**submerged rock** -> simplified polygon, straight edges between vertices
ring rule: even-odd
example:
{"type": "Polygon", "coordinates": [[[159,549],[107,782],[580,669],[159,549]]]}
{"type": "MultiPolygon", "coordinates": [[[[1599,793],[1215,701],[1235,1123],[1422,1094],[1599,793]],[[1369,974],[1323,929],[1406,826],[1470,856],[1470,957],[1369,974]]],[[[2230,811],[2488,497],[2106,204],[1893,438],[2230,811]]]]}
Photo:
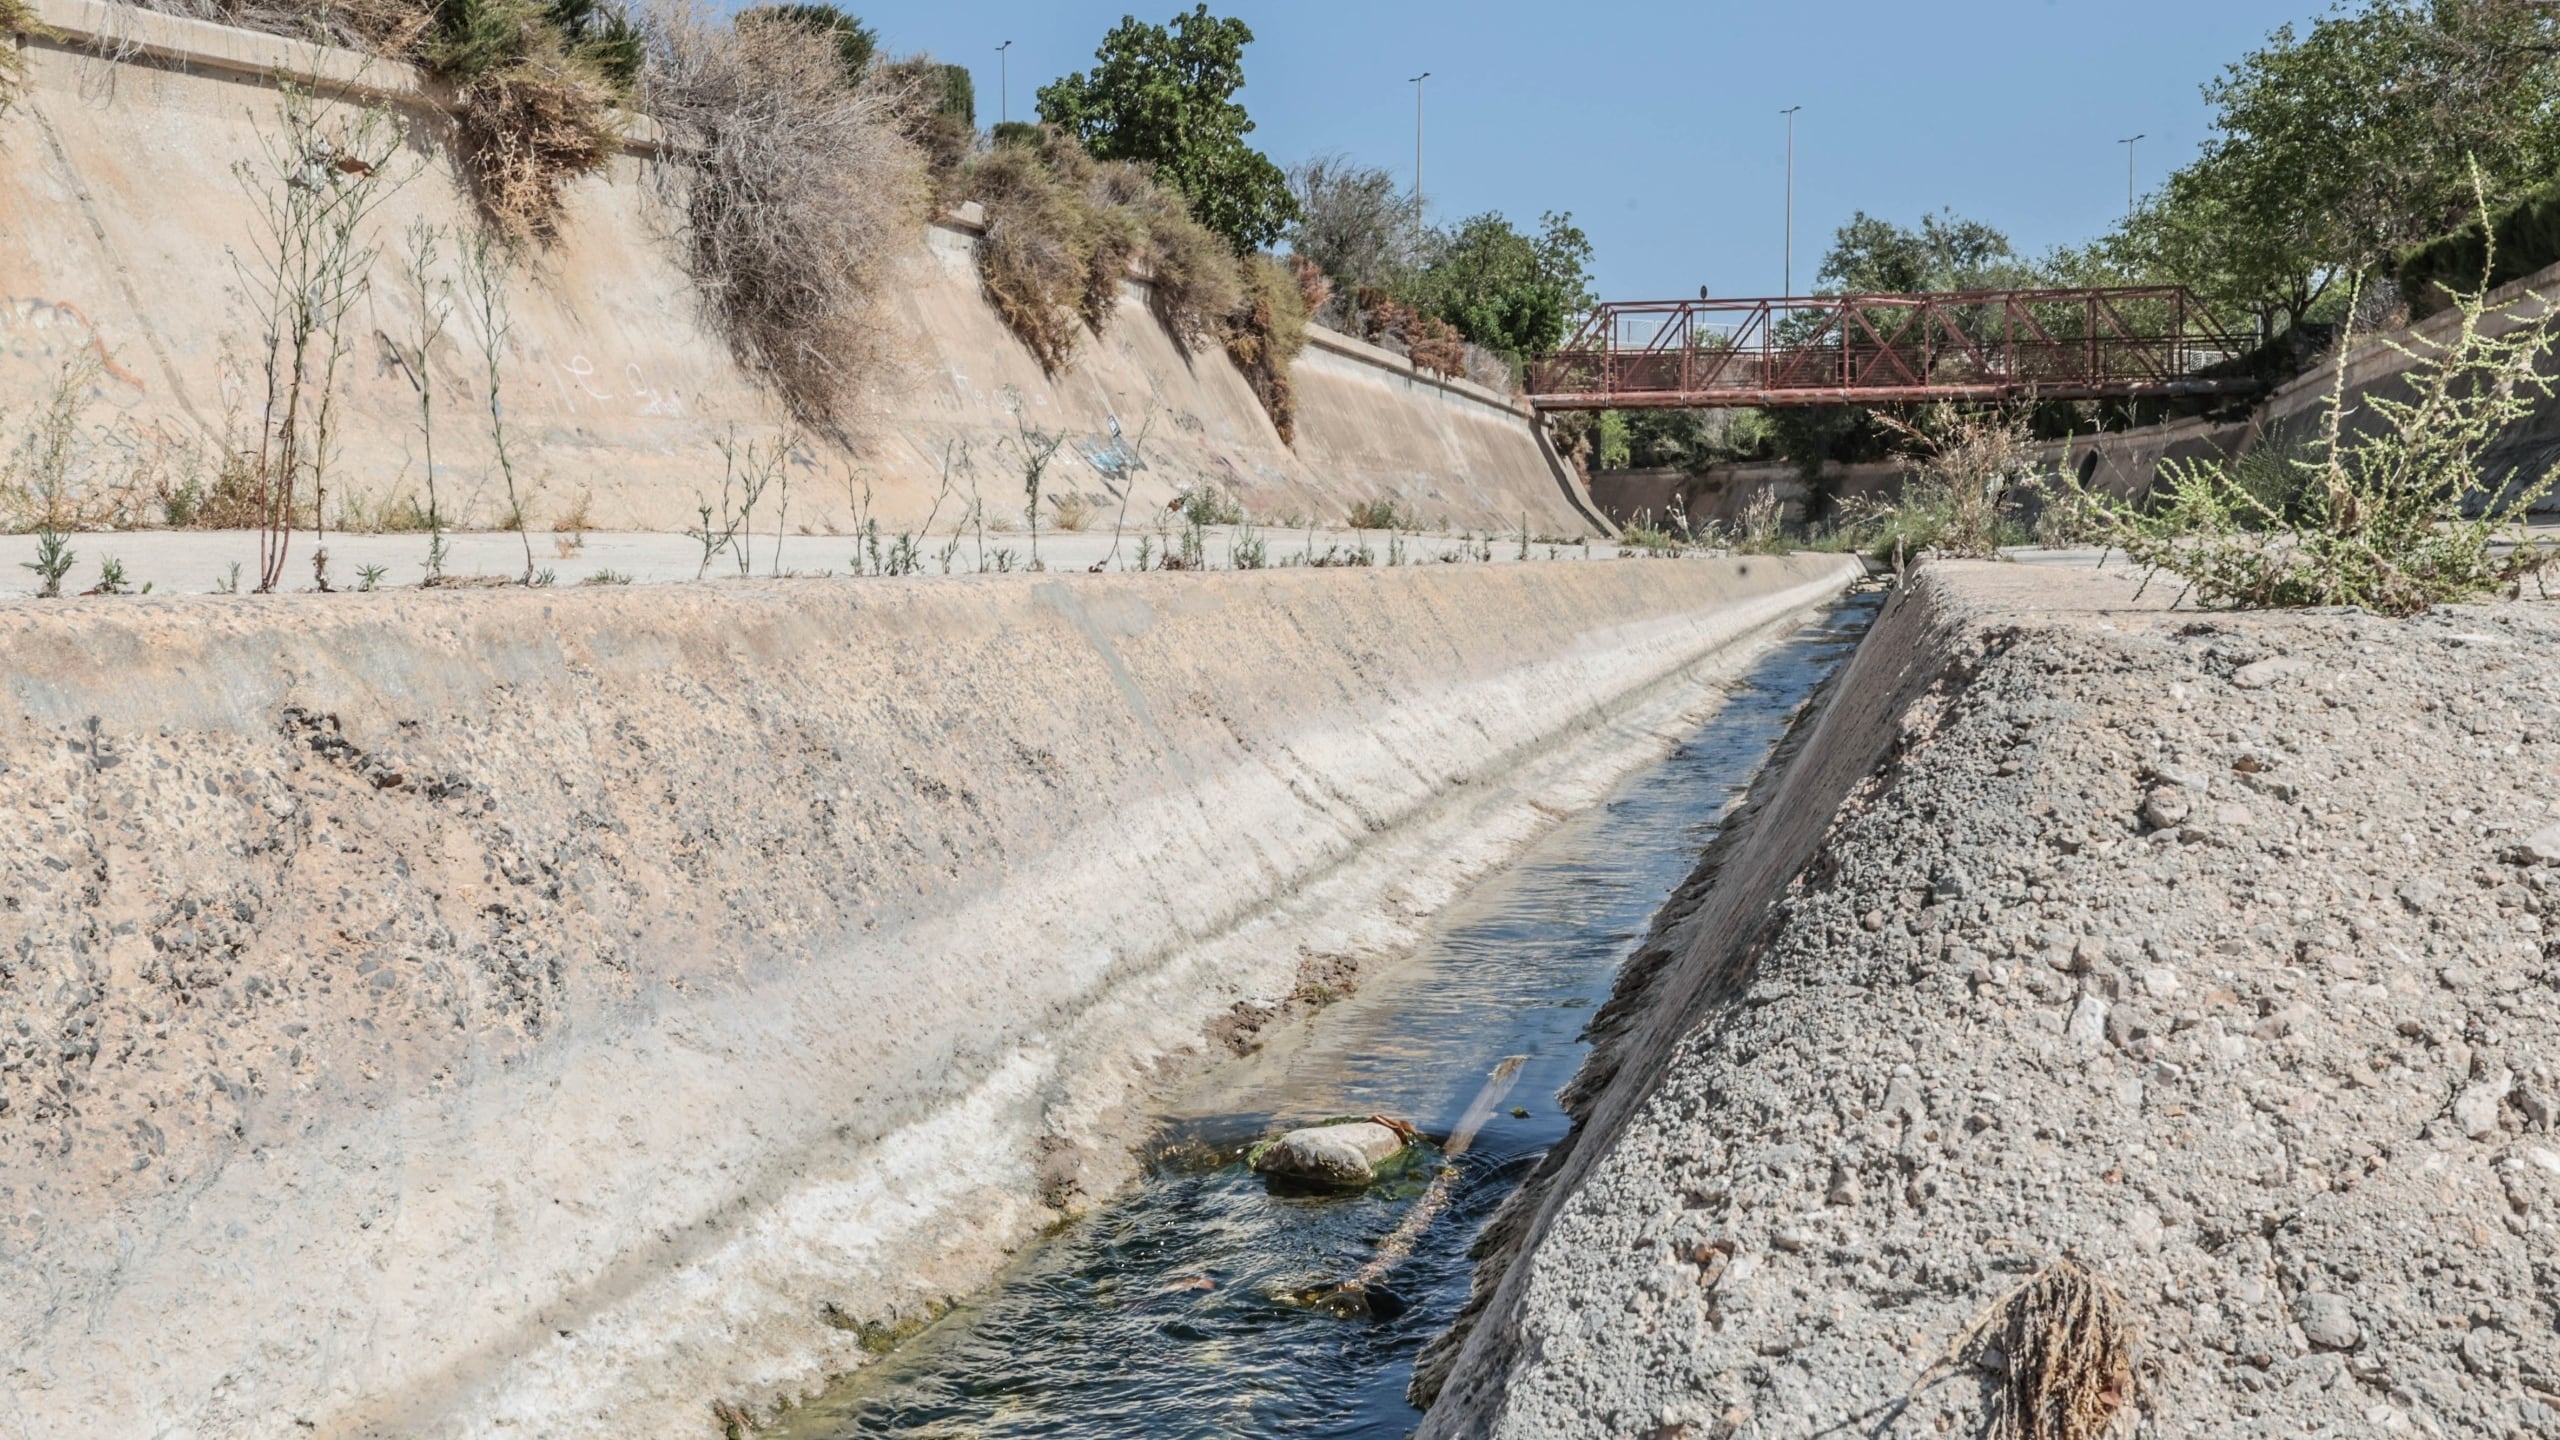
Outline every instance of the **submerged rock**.
{"type": "Polygon", "coordinates": [[[1251,1164],[1255,1172],[1330,1186],[1357,1187],[1371,1183],[1381,1168],[1399,1156],[1412,1141],[1412,1128],[1376,1117],[1332,1123],[1289,1131],[1253,1153],[1251,1164]]]}

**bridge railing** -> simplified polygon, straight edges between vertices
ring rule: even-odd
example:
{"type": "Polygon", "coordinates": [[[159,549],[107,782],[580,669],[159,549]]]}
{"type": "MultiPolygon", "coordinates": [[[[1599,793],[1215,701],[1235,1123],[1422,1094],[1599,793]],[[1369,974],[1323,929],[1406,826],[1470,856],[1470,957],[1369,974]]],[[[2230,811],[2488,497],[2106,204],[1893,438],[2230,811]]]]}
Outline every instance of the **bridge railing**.
{"type": "Polygon", "coordinates": [[[2231,392],[2256,388],[2245,376],[2207,373],[2243,352],[2237,340],[2214,324],[2186,290],[2175,287],[2110,287],[1604,304],[1555,355],[1531,368],[1531,401],[1541,409],[1573,409],[1771,405],[1942,399],[2078,398],[2231,392]]]}

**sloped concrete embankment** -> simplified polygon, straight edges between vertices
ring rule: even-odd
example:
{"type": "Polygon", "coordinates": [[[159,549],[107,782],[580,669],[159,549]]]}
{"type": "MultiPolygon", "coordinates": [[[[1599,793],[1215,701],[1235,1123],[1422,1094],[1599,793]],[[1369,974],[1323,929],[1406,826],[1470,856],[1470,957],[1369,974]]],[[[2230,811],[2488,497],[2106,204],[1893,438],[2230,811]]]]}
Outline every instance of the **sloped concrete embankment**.
{"type": "Polygon", "coordinates": [[[0,607],[0,676],[15,716],[0,753],[0,1412],[31,1435],[709,1434],[714,1399],[766,1403],[863,1361],[864,1328],[910,1321],[1125,1169],[1133,1102],[1225,1012],[1286,997],[1303,962],[1388,956],[1455,890],[1659,749],[1714,701],[1718,675],[1840,589],[1855,567],[1815,556],[1577,566],[772,584],[678,590],[92,601],[0,607]]]}
{"type": "Polygon", "coordinates": [[[1489,1298],[1449,1365],[1425,1435],[1572,1437],[1993,1434],[1995,1357],[1963,1340],[2029,1274],[2069,1257],[2117,1289],[2133,1324],[2126,1434],[2560,1435],[2560,1347],[2553,1342],[2553,1223],[2560,1210],[2560,1002],[2555,1002],[2560,610],[2535,602],[2463,606],[2404,621],[2347,610],[2196,616],[2120,573],[1954,564],[1932,568],[1884,620],[1718,883],[1657,935],[1605,1017],[1579,1138],[1499,1237],[1489,1298]]]}
{"type": "MultiPolygon", "coordinates": [[[[419,225],[448,232],[424,289],[468,294],[452,236],[479,223],[459,174],[449,92],[408,66],[96,0],[35,0],[53,35],[28,42],[31,81],[0,138],[0,394],[41,398],[84,355],[100,365],[86,419],[118,462],[98,469],[147,491],[212,485],[215,456],[241,446],[257,405],[258,314],[232,256],[253,254],[283,83],[311,88],[331,121],[364,104],[388,108],[405,130],[399,185],[366,238],[382,245],[355,321],[334,436],[333,524],[356,530],[424,500],[424,453],[436,455],[440,504],[470,528],[495,528],[508,503],[488,438],[482,338],[465,305],[420,357],[421,281],[405,271],[404,234],[419,225]],[[427,447],[412,372],[432,374],[439,421],[427,447]]],[[[805,533],[951,526],[976,497],[994,514],[1016,513],[1022,427],[1062,437],[1044,492],[1084,494],[1112,513],[1126,491],[1140,524],[1186,487],[1219,485],[1265,525],[1295,514],[1333,524],[1360,500],[1385,499],[1425,526],[1576,535],[1608,533],[1523,406],[1468,382],[1421,375],[1403,358],[1323,330],[1293,368],[1299,411],[1296,444],[1286,444],[1224,351],[1182,346],[1153,315],[1146,277],[1130,276],[1110,325],[1056,375],[1046,372],[985,299],[974,259],[980,226],[964,212],[925,226],[895,269],[894,366],[860,416],[853,445],[793,477],[786,522],[805,533]]],[[[656,129],[636,117],[608,166],[565,187],[565,223],[508,285],[500,390],[536,528],[577,517],[579,527],[677,532],[698,523],[696,504],[720,499],[724,440],[771,439],[780,413],[707,323],[679,259],[680,214],[656,129]]]]}

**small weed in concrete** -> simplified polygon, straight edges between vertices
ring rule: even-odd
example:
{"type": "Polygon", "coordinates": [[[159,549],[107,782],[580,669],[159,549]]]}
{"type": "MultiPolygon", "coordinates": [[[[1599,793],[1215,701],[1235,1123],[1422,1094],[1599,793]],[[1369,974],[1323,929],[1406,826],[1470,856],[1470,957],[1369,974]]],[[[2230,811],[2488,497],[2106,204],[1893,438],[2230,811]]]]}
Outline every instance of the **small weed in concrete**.
{"type": "Polygon", "coordinates": [[[733,553],[741,578],[752,574],[750,544],[739,541],[742,531],[751,543],[754,508],[788,464],[789,449],[797,444],[796,432],[787,430],[768,448],[751,439],[741,448],[733,424],[719,443],[724,464],[721,490],[716,509],[708,498],[698,496],[699,525],[685,531],[702,546],[697,579],[706,578],[711,562],[724,552],[733,553]]]}
{"type": "Polygon", "coordinates": [[[1392,497],[1358,502],[1349,512],[1347,522],[1353,530],[1394,530],[1405,526],[1405,519],[1399,512],[1392,497]]]}
{"type": "Polygon", "coordinates": [[[121,561],[114,557],[106,557],[101,560],[99,582],[85,594],[97,596],[119,596],[150,592],[152,586],[150,582],[145,582],[138,591],[134,589],[121,561]]]}
{"type": "Polygon", "coordinates": [[[413,308],[410,348],[394,354],[418,397],[423,469],[427,500],[421,517],[430,537],[425,579],[431,585],[442,577],[447,556],[443,516],[437,499],[434,448],[434,379],[431,367],[432,352],[448,328],[455,306],[450,277],[433,274],[439,263],[442,230],[424,222],[411,225],[405,232],[402,262],[413,308]]]}
{"type": "Polygon", "coordinates": [[[357,570],[357,590],[362,593],[369,593],[378,589],[381,581],[387,573],[387,567],[376,564],[360,565],[357,570]]]}
{"type": "Polygon", "coordinates": [[[48,528],[39,533],[36,560],[21,563],[21,567],[35,574],[41,583],[37,593],[40,598],[61,598],[62,583],[74,564],[76,556],[61,533],[48,528]]]}
{"type": "Polygon", "coordinates": [[[605,569],[594,572],[581,583],[585,585],[626,586],[632,584],[632,577],[625,573],[605,569]]]}

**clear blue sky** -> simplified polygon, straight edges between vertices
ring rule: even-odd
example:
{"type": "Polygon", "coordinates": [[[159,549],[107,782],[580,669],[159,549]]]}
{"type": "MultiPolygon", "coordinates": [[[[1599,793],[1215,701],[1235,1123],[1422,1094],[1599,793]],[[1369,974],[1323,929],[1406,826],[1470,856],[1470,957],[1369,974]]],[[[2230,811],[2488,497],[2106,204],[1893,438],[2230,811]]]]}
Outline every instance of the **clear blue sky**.
{"type": "MultiPolygon", "coordinates": [[[[1776,293],[1781,281],[1785,107],[1797,104],[1795,284],[1805,289],[1833,230],[1858,209],[1906,223],[1943,205],[2001,228],[2028,254],[2094,237],[2123,212],[2126,136],[2145,133],[2137,158],[2143,188],[2196,151],[2209,117],[2197,88],[2278,25],[2322,14],[2325,0],[1833,0],[1625,0],[1365,0],[1212,0],[1213,12],[1244,17],[1258,34],[1245,59],[1257,143],[1283,166],[1325,151],[1412,174],[1415,74],[1428,70],[1423,184],[1435,220],[1499,209],[1525,224],[1547,209],[1571,211],[1591,235],[1604,298],[1679,298],[1706,283],[1720,296],[1776,293]]],[[[1169,0],[845,0],[896,54],[924,50],[976,72],[982,125],[999,118],[997,44],[1009,38],[1012,116],[1032,119],[1037,86],[1089,63],[1102,34],[1126,12],[1159,22],[1190,5],[1169,0]]]]}

